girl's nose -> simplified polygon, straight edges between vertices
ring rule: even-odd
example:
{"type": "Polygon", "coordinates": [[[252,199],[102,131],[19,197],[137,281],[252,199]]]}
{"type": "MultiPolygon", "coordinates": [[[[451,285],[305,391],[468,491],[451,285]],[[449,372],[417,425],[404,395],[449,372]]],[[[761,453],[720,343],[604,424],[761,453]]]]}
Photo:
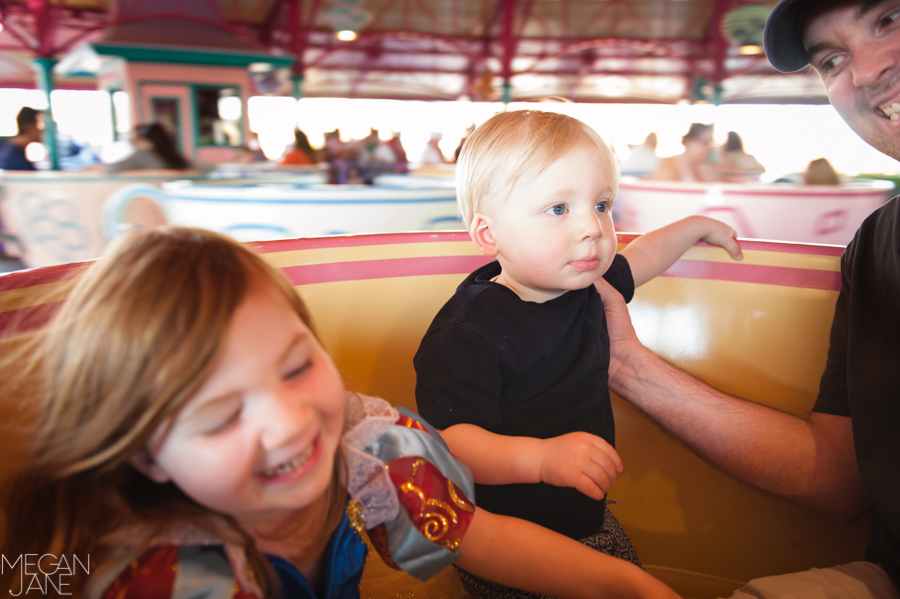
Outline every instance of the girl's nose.
{"type": "Polygon", "coordinates": [[[290,442],[305,431],[315,419],[315,412],[309,404],[295,397],[287,398],[273,393],[262,403],[260,412],[256,416],[257,426],[259,426],[261,444],[266,449],[273,449],[290,442]]]}

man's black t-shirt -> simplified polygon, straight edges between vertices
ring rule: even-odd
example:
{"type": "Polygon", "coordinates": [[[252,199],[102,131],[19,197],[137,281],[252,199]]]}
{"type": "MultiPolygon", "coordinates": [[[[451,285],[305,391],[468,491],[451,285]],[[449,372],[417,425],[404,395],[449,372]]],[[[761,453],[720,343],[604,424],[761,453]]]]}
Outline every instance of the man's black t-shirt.
{"type": "MultiPolygon", "coordinates": [[[[495,261],[470,274],[436,316],[425,335],[413,362],[417,373],[416,396],[419,413],[439,430],[461,423],[470,423],[500,435],[525,436],[544,439],[582,430],[600,436],[614,446],[614,424],[608,389],[609,341],[602,301],[593,285],[540,304],[521,300],[511,289],[490,281],[502,271],[495,261]]],[[[476,485],[477,504],[489,511],[526,519],[576,539],[587,537],[601,530],[605,502],[592,499],[574,489],[542,484],[476,485]]],[[[635,285],[626,259],[618,254],[604,277],[630,302],[635,285]]]]}
{"type": "Polygon", "coordinates": [[[827,364],[814,411],[851,417],[858,465],[872,498],[870,558],[880,563],[896,586],[900,587],[900,198],[894,198],[866,219],[842,257],[842,287],[837,303],[831,334],[827,364]]]}

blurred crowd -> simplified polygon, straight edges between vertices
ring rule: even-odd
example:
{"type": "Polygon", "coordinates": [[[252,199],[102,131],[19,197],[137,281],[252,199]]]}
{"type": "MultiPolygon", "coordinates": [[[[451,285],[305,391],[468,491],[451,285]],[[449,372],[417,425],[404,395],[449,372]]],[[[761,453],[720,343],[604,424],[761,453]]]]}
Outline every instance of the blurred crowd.
{"type": "MultiPolygon", "coordinates": [[[[656,133],[651,132],[641,144],[629,145],[630,154],[619,163],[622,175],[660,181],[705,182],[747,183],[757,181],[767,169],[753,156],[745,151],[742,137],[736,131],[728,131],[725,143],[717,147],[714,142],[714,125],[693,122],[681,139],[683,152],[667,157],[661,157],[656,154],[658,139],[656,133]]],[[[841,179],[827,159],[819,158],[810,162],[804,172],[782,177],[778,182],[803,183],[813,185],[835,185],[841,183],[841,179]]]]}
{"type": "MultiPolygon", "coordinates": [[[[446,156],[440,148],[441,133],[432,133],[420,157],[412,162],[404,149],[400,132],[391,132],[385,140],[374,127],[363,139],[343,139],[339,129],[326,133],[322,148],[314,148],[305,132],[298,128],[294,129],[294,140],[275,161],[271,161],[262,151],[255,133],[251,132],[245,146],[234,148],[231,162],[246,164],[264,162],[284,167],[311,167],[327,171],[327,182],[337,184],[373,184],[377,176],[388,173],[407,174],[412,164],[425,167],[455,162],[466,139],[474,129],[473,125],[466,130],[452,157],[446,156]]],[[[658,134],[651,132],[641,144],[629,145],[629,154],[619,163],[622,175],[661,181],[746,183],[757,181],[766,169],[753,155],[746,152],[741,136],[735,131],[728,131],[725,143],[717,146],[714,142],[714,128],[712,124],[692,123],[681,139],[683,152],[663,158],[657,154],[658,134]]],[[[64,137],[58,139],[59,160],[65,170],[97,170],[110,173],[128,170],[165,169],[181,170],[210,168],[216,165],[195,165],[180,153],[175,138],[163,123],[147,123],[135,127],[130,138],[131,153],[119,160],[103,163],[95,152],[64,137]]],[[[0,170],[35,170],[35,164],[26,150],[30,144],[41,142],[44,129],[42,112],[24,106],[17,116],[17,134],[0,147],[0,170]]],[[[787,175],[776,181],[822,185],[838,185],[843,179],[824,157],[810,162],[804,171],[787,175]]]]}

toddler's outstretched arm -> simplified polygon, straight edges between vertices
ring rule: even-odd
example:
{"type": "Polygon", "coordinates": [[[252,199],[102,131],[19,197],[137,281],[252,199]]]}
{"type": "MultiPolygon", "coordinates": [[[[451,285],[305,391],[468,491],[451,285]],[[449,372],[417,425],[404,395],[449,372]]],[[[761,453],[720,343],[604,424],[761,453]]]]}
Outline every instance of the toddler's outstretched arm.
{"type": "Polygon", "coordinates": [[[509,586],[565,599],[582,599],[638,597],[660,599],[674,599],[678,597],[669,587],[631,563],[599,552],[564,536],[526,521],[490,513],[478,508],[461,543],[461,555],[456,564],[476,575],[509,586]]]}
{"type": "Polygon", "coordinates": [[[622,463],[614,448],[601,438],[586,432],[575,432],[548,439],[499,435],[472,424],[457,424],[441,431],[441,435],[450,447],[452,453],[472,471],[475,482],[482,484],[546,483],[558,486],[572,487],[597,500],[602,499],[615,481],[618,473],[622,471],[622,463]]]}
{"type": "Polygon", "coordinates": [[[740,260],[743,256],[739,245],[736,240],[737,233],[727,224],[702,216],[691,216],[640,236],[622,250],[621,254],[629,261],[636,288],[665,271],[673,264],[692,246],[698,241],[720,246],[735,260],[740,260]]]}

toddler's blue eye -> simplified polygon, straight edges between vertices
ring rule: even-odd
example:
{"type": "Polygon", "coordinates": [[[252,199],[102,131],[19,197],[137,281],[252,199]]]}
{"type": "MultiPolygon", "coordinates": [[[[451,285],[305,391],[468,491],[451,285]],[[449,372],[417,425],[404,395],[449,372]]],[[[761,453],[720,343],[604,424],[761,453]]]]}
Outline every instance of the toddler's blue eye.
{"type": "Polygon", "coordinates": [[[609,203],[604,201],[597,204],[595,208],[598,212],[604,212],[608,211],[609,207],[609,203]]]}
{"type": "Polygon", "coordinates": [[[554,215],[560,215],[565,214],[567,210],[565,206],[565,205],[560,204],[552,207],[550,210],[554,215]]]}

